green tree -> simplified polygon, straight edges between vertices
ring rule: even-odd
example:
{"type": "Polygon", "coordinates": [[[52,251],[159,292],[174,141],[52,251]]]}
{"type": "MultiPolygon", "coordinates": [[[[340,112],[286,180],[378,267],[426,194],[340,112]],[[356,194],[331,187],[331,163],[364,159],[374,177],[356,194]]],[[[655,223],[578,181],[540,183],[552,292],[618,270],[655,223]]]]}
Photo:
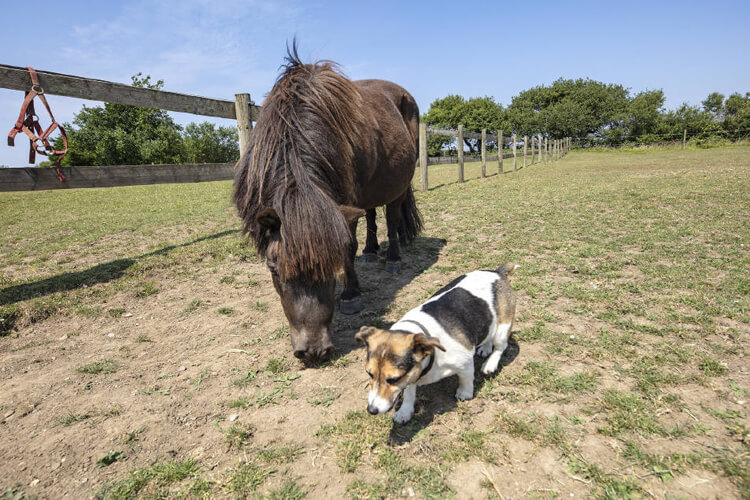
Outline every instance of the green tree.
{"type": "MultiPolygon", "coordinates": [[[[428,111],[422,118],[425,123],[432,126],[456,130],[459,125],[463,125],[465,130],[479,133],[483,129],[495,131],[502,127],[505,119],[503,107],[495,102],[492,97],[478,97],[467,100],[458,95],[450,95],[444,98],[435,100],[428,111]]],[[[451,149],[455,142],[451,137],[434,136],[428,136],[428,151],[430,155],[436,155],[445,149],[451,149]]],[[[476,139],[464,139],[465,146],[472,152],[478,151],[480,147],[480,141],[476,139]]]]}
{"type": "MultiPolygon", "coordinates": [[[[502,129],[502,125],[504,121],[504,111],[501,105],[495,102],[492,97],[485,96],[472,98],[465,102],[462,112],[462,122],[466,130],[474,132],[481,132],[481,130],[495,131],[502,129]]],[[[479,152],[481,145],[481,140],[475,139],[465,139],[464,141],[471,152],[479,152]]]]}
{"type": "Polygon", "coordinates": [[[689,136],[706,135],[714,134],[720,130],[720,125],[712,119],[712,115],[704,109],[687,103],[684,103],[674,110],[670,110],[663,114],[661,121],[660,134],[663,138],[676,140],[682,138],[683,131],[686,130],[689,136]]]}
{"type": "Polygon", "coordinates": [[[714,92],[709,94],[706,99],[702,101],[702,103],[704,110],[715,115],[717,115],[721,113],[723,107],[724,95],[718,92],[714,92]]]}
{"type": "Polygon", "coordinates": [[[628,110],[628,120],[626,132],[628,136],[635,140],[657,132],[659,125],[659,121],[663,112],[663,106],[665,101],[665,97],[662,90],[647,90],[636,95],[630,102],[628,110]]]}
{"type": "MultiPolygon", "coordinates": [[[[68,136],[69,150],[61,164],[65,166],[88,165],[110,165],[171,164],[205,162],[227,162],[236,160],[239,156],[236,130],[229,127],[216,127],[211,123],[191,124],[184,128],[174,122],[167,112],[155,109],[109,103],[102,106],[83,107],[70,123],[63,124],[68,136]]],[[[160,90],[165,83],[161,80],[153,82],[150,77],[139,74],[132,76],[132,86],[160,90]]],[[[57,137],[54,143],[55,149],[62,149],[62,137],[57,137]]],[[[40,164],[44,166],[54,163],[50,161],[40,164]]]]}
{"type": "Polygon", "coordinates": [[[234,127],[217,126],[208,122],[197,123],[191,123],[186,126],[183,136],[184,155],[181,162],[188,163],[220,163],[236,161],[239,156],[239,149],[237,133],[234,127]]]}
{"type": "Polygon", "coordinates": [[[607,136],[608,131],[621,126],[626,117],[629,103],[627,89],[617,84],[607,84],[589,79],[578,79],[574,80],[558,79],[549,87],[541,86],[523,91],[513,99],[508,108],[509,118],[514,131],[520,135],[529,135],[541,132],[556,138],[569,136],[580,138],[590,136],[594,139],[607,136]]]}
{"type": "Polygon", "coordinates": [[[729,138],[733,139],[737,139],[750,136],[750,91],[743,96],[738,93],[734,93],[729,96],[724,104],[725,116],[723,126],[727,133],[729,138]]]}
{"type": "MultiPolygon", "coordinates": [[[[465,104],[465,100],[462,96],[456,95],[449,95],[444,98],[438,99],[432,103],[428,112],[421,117],[421,120],[428,125],[440,128],[457,129],[461,121],[465,104]]],[[[455,150],[455,140],[449,137],[442,136],[428,135],[428,155],[433,156],[437,156],[442,154],[444,150],[455,150]]]]}

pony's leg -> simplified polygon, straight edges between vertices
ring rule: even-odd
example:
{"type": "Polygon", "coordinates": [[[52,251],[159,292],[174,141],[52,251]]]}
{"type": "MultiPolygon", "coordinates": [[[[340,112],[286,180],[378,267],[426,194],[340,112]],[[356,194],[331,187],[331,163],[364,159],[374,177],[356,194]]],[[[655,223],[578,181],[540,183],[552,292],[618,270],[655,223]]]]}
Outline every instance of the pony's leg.
{"type": "Polygon", "coordinates": [[[401,220],[401,204],[406,196],[402,196],[386,205],[386,219],[389,244],[387,252],[386,263],[386,272],[396,273],[400,271],[400,263],[401,259],[400,255],[399,228],[401,220]]]}
{"type": "Polygon", "coordinates": [[[399,241],[401,246],[404,247],[408,246],[409,243],[407,235],[404,221],[402,219],[399,225],[399,231],[398,229],[399,237],[399,241]]]}
{"type": "Polygon", "coordinates": [[[344,267],[345,278],[344,279],[345,287],[341,294],[340,306],[339,309],[342,314],[355,314],[361,311],[363,307],[361,300],[361,293],[357,277],[354,266],[354,260],[358,245],[356,236],[357,220],[350,224],[351,241],[346,261],[344,267]]]}
{"type": "Polygon", "coordinates": [[[379,247],[377,236],[376,213],[376,208],[366,209],[366,220],[367,224],[366,241],[362,256],[362,261],[367,262],[373,262],[377,261],[377,254],[379,247]]]}

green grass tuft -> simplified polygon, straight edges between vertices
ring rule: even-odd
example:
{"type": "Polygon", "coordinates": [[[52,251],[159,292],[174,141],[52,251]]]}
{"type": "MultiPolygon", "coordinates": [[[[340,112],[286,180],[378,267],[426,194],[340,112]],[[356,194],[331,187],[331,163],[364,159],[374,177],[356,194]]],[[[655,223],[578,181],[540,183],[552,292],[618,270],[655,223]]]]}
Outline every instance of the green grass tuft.
{"type": "Polygon", "coordinates": [[[111,360],[104,360],[80,366],[76,370],[76,372],[86,374],[105,374],[114,373],[118,368],[118,364],[111,360]]]}

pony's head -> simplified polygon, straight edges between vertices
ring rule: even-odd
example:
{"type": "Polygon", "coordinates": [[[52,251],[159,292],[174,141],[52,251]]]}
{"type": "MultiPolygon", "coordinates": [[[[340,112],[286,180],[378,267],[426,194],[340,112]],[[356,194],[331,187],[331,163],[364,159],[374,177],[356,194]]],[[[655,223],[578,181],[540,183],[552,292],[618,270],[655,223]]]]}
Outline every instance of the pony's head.
{"type": "Polygon", "coordinates": [[[353,161],[354,141],[363,118],[360,108],[361,96],[352,83],[337,72],[330,62],[301,64],[295,48],[289,53],[284,70],[266,99],[249,144],[238,165],[235,181],[234,201],[243,220],[244,231],[250,235],[259,254],[265,258],[290,326],[294,356],[305,359],[318,358],[326,355],[334,348],[331,340],[335,282],[351,255],[354,221],[365,212],[349,205],[354,201],[353,161]]]}
{"type": "MultiPolygon", "coordinates": [[[[335,306],[335,292],[336,277],[342,272],[344,263],[342,259],[339,270],[332,274],[318,274],[314,272],[298,272],[290,273],[298,263],[289,265],[297,260],[288,254],[284,242],[284,230],[282,221],[274,209],[268,208],[260,212],[257,221],[258,230],[266,232],[268,242],[264,254],[267,266],[271,274],[274,286],[281,299],[283,310],[289,322],[291,342],[294,356],[300,359],[307,360],[324,358],[333,351],[332,334],[332,322],[335,306]]],[[[350,224],[364,215],[364,211],[353,207],[342,206],[337,209],[336,218],[340,217],[350,224]]]]}

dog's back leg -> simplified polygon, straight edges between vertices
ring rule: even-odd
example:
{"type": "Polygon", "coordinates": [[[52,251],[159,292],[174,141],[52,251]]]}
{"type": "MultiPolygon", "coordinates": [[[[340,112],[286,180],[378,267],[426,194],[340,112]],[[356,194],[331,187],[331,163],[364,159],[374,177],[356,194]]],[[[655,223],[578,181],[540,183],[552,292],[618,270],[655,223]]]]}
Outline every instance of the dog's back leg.
{"type": "Polygon", "coordinates": [[[512,321],[509,323],[499,324],[495,334],[492,338],[492,343],[494,347],[494,351],[484,363],[481,369],[482,373],[487,374],[493,373],[497,370],[501,357],[508,344],[508,340],[512,326],[512,321]]]}

